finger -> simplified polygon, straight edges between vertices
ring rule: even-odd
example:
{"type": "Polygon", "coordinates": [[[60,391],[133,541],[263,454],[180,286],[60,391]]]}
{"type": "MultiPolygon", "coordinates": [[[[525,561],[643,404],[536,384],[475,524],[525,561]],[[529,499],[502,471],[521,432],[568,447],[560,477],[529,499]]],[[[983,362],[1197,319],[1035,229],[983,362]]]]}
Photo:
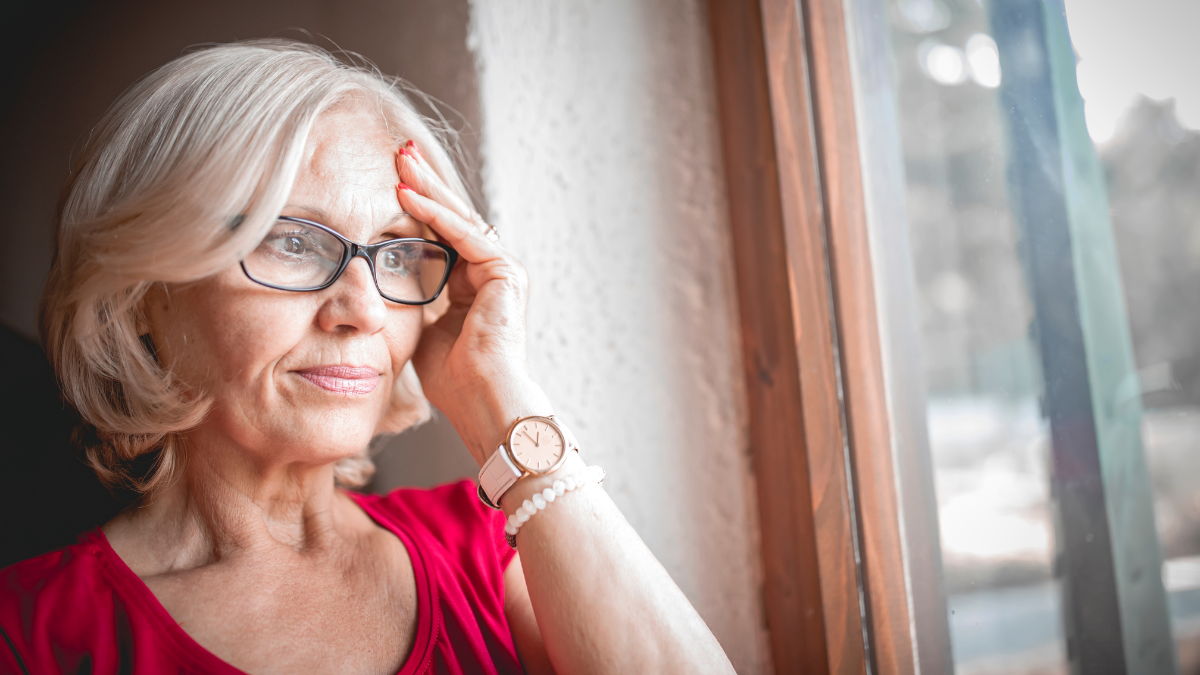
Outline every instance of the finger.
{"type": "Polygon", "coordinates": [[[409,177],[421,183],[420,188],[407,183],[418,192],[434,199],[448,206],[457,214],[472,222],[485,232],[485,236],[492,241],[498,241],[498,234],[493,226],[487,223],[481,214],[473,210],[469,201],[464,201],[457,192],[450,189],[446,182],[426,160],[418,145],[411,139],[396,153],[397,173],[408,173],[409,177]],[[410,168],[408,172],[403,171],[406,166],[410,168]],[[415,170],[411,170],[413,164],[417,165],[415,170]]]}
{"type": "Polygon", "coordinates": [[[482,263],[502,257],[503,251],[497,243],[488,239],[475,223],[462,216],[440,202],[420,194],[404,183],[400,183],[396,189],[397,197],[403,209],[419,221],[429,224],[440,237],[456,250],[463,259],[472,263],[482,263]]]}
{"type": "MultiPolygon", "coordinates": [[[[414,159],[417,166],[423,171],[432,176],[432,179],[442,184],[448,188],[446,182],[428,161],[414,140],[410,140],[399,150],[408,154],[410,158],[414,159]]],[[[401,156],[399,152],[397,158],[399,162],[401,156]]],[[[469,208],[469,204],[463,204],[469,208]]],[[[456,199],[459,195],[454,195],[456,199]]]]}
{"type": "Polygon", "coordinates": [[[458,215],[466,219],[472,218],[474,211],[463,199],[453,192],[419,153],[414,143],[411,149],[399,148],[396,155],[396,167],[401,180],[418,192],[447,206],[458,215]]]}

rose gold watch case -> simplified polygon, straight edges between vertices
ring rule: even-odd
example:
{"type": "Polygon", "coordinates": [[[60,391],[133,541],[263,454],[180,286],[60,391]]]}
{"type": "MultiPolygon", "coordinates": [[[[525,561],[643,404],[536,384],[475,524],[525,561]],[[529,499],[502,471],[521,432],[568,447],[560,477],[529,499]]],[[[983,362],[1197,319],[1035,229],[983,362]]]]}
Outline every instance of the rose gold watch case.
{"type": "Polygon", "coordinates": [[[522,475],[519,479],[532,475],[544,475],[556,471],[566,461],[568,454],[573,448],[565,431],[551,416],[528,416],[521,417],[514,421],[505,437],[505,451],[513,466],[522,471],[522,475]],[[562,442],[563,450],[562,454],[551,467],[544,469],[532,469],[524,465],[516,456],[512,449],[513,435],[519,425],[529,421],[539,421],[547,424],[555,430],[562,442]]]}

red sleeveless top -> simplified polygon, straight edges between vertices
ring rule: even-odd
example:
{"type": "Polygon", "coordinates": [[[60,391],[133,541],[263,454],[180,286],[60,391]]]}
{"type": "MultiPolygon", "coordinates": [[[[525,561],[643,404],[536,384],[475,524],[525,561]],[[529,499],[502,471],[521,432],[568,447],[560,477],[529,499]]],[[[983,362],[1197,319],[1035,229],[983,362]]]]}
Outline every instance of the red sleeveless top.
{"type": "MultiPolygon", "coordinates": [[[[241,674],[191,638],[172,618],[148,588],[115,553],[99,528],[81,536],[77,544],[0,569],[0,674],[90,673],[94,675],[200,673],[241,674]]],[[[402,489],[385,496],[350,494],[369,516],[400,539],[411,557],[417,590],[417,632],[412,651],[400,671],[401,675],[426,673],[503,675],[523,673],[504,612],[503,572],[515,553],[504,542],[502,515],[480,504],[471,481],[464,481],[428,490],[402,489]]]]}

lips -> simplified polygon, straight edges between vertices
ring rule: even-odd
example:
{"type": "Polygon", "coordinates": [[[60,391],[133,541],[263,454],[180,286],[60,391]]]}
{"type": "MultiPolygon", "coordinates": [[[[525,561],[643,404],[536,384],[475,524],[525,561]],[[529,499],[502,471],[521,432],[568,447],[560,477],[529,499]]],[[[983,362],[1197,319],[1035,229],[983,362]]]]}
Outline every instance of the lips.
{"type": "Polygon", "coordinates": [[[372,393],[378,386],[380,374],[376,369],[368,367],[337,365],[317,367],[295,371],[299,375],[315,385],[333,393],[353,395],[363,395],[372,393]]]}

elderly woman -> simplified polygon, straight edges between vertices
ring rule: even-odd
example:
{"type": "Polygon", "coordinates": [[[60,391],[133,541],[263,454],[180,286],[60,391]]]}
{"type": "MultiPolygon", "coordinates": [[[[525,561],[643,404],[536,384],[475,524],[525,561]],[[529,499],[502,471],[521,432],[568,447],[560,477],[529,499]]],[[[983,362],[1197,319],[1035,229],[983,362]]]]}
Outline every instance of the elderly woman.
{"type": "Polygon", "coordinates": [[[73,171],[61,208],[56,254],[42,304],[42,337],[68,400],[81,414],[86,458],[105,481],[142,490],[138,503],[69,547],[0,571],[0,671],[7,673],[366,673],[731,672],[730,664],[702,620],[598,485],[603,473],[585,464],[569,431],[525,367],[525,272],[475,211],[439,140],[390,82],[311,47],[271,40],[219,46],[185,55],[145,78],[122,96],[92,133],[73,171]],[[374,436],[400,431],[428,416],[428,400],[446,414],[481,467],[480,481],[373,496],[339,490],[363,484],[371,471],[364,451],[374,436]]]}

